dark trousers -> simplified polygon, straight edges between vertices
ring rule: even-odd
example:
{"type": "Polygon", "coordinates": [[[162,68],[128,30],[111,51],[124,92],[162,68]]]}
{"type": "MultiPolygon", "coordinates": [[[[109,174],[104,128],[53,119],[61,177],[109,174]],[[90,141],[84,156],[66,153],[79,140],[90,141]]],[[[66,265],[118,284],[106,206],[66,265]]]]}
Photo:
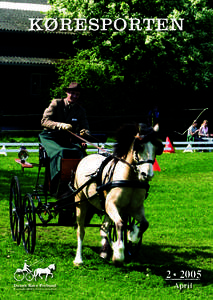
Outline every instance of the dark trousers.
{"type": "Polygon", "coordinates": [[[50,131],[44,130],[43,132],[39,134],[39,137],[40,141],[45,149],[49,158],[50,164],[50,174],[51,178],[49,179],[53,180],[54,177],[60,173],[61,165],[61,159],[64,158],[83,158],[85,155],[83,149],[73,140],[71,140],[71,134],[67,132],[63,131],[50,131]]]}

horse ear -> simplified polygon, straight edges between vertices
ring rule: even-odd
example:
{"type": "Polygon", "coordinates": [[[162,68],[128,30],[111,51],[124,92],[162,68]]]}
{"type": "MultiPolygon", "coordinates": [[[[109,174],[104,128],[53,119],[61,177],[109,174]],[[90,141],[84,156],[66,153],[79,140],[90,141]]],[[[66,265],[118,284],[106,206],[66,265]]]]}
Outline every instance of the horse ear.
{"type": "Polygon", "coordinates": [[[159,124],[158,123],[154,126],[153,130],[157,132],[159,131],[159,124]]]}

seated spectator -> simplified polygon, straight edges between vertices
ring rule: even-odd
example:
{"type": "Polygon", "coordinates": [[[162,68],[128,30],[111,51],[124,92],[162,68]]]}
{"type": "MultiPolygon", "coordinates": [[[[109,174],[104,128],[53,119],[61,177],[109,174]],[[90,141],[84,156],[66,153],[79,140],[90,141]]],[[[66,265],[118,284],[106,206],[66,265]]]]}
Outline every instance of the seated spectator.
{"type": "Polygon", "coordinates": [[[208,137],[213,136],[213,134],[209,134],[208,127],[208,121],[206,120],[204,120],[199,130],[199,137],[208,137]]]}
{"type": "Polygon", "coordinates": [[[195,120],[192,125],[189,128],[187,134],[187,141],[198,141],[201,139],[198,136],[199,129],[197,129],[197,123],[195,120]]]}

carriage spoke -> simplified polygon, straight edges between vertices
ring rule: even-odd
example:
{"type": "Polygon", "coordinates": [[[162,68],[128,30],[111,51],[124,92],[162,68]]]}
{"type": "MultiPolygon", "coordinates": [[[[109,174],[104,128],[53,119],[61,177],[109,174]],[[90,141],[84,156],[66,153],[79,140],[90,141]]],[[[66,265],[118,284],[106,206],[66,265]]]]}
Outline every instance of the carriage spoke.
{"type": "Polygon", "coordinates": [[[35,246],[36,230],[36,225],[35,210],[31,195],[30,194],[26,194],[24,198],[23,204],[24,210],[24,227],[22,233],[22,237],[25,250],[28,253],[33,253],[34,251],[35,246]]]}
{"type": "Polygon", "coordinates": [[[21,210],[22,210],[22,206],[21,195],[18,177],[16,176],[14,176],[11,181],[10,190],[9,208],[10,218],[10,225],[12,237],[15,242],[19,245],[21,240],[22,217],[21,210]]]}

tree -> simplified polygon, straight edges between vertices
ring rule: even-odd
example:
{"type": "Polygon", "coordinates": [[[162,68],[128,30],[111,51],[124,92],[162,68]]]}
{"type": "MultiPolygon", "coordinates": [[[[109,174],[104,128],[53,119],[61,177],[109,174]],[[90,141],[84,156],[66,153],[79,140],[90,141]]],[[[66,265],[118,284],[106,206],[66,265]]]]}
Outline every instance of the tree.
{"type": "Polygon", "coordinates": [[[145,95],[160,95],[184,90],[191,91],[196,91],[208,89],[213,79],[213,41],[212,37],[213,27],[213,10],[209,1],[203,0],[140,0],[118,1],[102,0],[98,1],[92,0],[48,0],[53,9],[48,13],[48,18],[64,18],[72,20],[73,27],[71,33],[75,35],[75,42],[83,37],[87,42],[87,49],[78,49],[75,57],[70,58],[64,63],[58,65],[59,79],[62,88],[72,79],[76,78],[86,87],[96,87],[103,99],[108,100],[107,109],[115,111],[121,107],[126,111],[130,105],[138,103],[138,93],[145,95]],[[103,27],[103,19],[112,21],[112,25],[103,27]],[[131,22],[135,22],[140,19],[140,25],[131,27],[131,22]],[[115,92],[109,99],[109,90],[115,92]],[[119,94],[121,99],[125,98],[125,105],[119,99],[119,94]],[[93,26],[89,26],[89,20],[93,21],[93,26]],[[179,28],[181,23],[184,28],[179,28]],[[86,18],[86,22],[81,21],[86,18]],[[176,19],[176,23],[171,22],[176,19]],[[113,100],[117,99],[116,104],[113,100]],[[86,26],[86,30],[82,30],[86,26]]]}

